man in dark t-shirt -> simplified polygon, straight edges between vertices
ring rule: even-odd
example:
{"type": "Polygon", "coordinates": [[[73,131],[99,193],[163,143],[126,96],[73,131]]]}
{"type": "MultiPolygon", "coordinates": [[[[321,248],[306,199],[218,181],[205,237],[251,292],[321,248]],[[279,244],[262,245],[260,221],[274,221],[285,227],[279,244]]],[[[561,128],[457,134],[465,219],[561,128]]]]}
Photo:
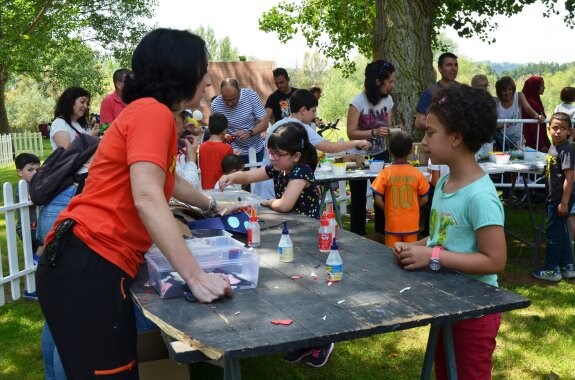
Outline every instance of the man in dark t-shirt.
{"type": "Polygon", "coordinates": [[[270,94],[265,104],[265,108],[269,121],[273,124],[286,117],[289,117],[291,113],[289,105],[289,99],[291,96],[297,89],[290,86],[290,80],[286,70],[283,68],[278,68],[273,71],[274,80],[277,90],[270,94]]]}

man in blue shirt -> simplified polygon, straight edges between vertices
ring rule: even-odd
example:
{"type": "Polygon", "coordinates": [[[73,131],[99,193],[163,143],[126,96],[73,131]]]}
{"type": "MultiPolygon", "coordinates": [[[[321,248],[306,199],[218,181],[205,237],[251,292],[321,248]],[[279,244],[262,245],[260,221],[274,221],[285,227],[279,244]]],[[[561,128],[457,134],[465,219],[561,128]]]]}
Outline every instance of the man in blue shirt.
{"type": "Polygon", "coordinates": [[[216,97],[211,104],[211,114],[218,113],[224,114],[228,120],[228,133],[236,138],[232,143],[234,151],[241,150],[240,155],[245,163],[249,163],[248,152],[249,147],[254,147],[256,151],[256,156],[257,162],[261,162],[264,154],[264,144],[261,133],[266,131],[269,123],[267,115],[263,105],[257,93],[249,88],[240,88],[236,79],[230,78],[222,80],[221,87],[221,95],[216,97]]]}
{"type": "Polygon", "coordinates": [[[458,86],[461,84],[455,80],[458,73],[458,65],[457,56],[449,51],[440,55],[438,59],[438,65],[437,69],[441,76],[441,79],[426,89],[424,91],[421,95],[416,108],[417,114],[416,113],[415,128],[425,130],[426,126],[426,121],[427,109],[431,103],[432,96],[439,90],[453,86],[453,85],[458,86]]]}

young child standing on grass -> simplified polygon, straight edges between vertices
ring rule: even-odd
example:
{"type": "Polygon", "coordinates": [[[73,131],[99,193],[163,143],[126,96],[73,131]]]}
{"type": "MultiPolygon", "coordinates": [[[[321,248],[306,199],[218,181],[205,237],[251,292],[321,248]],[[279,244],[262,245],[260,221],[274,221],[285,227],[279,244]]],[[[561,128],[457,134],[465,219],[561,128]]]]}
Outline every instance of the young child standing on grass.
{"type": "Polygon", "coordinates": [[[393,164],[382,169],[371,185],[375,203],[385,213],[385,244],[392,248],[396,242],[414,242],[418,240],[420,216],[420,208],[426,204],[428,199],[427,194],[430,187],[422,172],[408,163],[407,158],[412,149],[412,139],[406,132],[393,133],[389,140],[389,150],[394,159],[393,164]]]}
{"type": "MultiPolygon", "coordinates": [[[[293,211],[316,219],[320,218],[320,192],[319,187],[315,182],[314,172],[318,160],[316,150],[309,140],[308,135],[303,125],[298,122],[287,122],[276,129],[270,134],[267,144],[268,152],[271,163],[264,167],[250,171],[244,171],[222,176],[219,181],[221,191],[231,184],[248,184],[273,178],[276,199],[265,200],[262,204],[278,212],[289,212],[293,211]]],[[[283,359],[290,363],[295,363],[305,359],[305,364],[312,367],[321,367],[327,362],[334,347],[333,342],[324,346],[310,347],[288,352],[283,359]]]]}
{"type": "Polygon", "coordinates": [[[568,215],[573,206],[574,200],[574,189],[573,184],[574,176],[575,158],[571,145],[568,140],[571,133],[572,123],[569,115],[561,111],[552,115],[548,128],[552,143],[547,155],[546,176],[546,185],[547,239],[547,246],[544,267],[532,271],[532,276],[538,279],[550,281],[559,281],[565,278],[575,278],[575,272],[569,234],[568,221],[568,215]]]}
{"type": "MultiPolygon", "coordinates": [[[[415,270],[429,266],[434,271],[443,267],[460,272],[493,286],[498,286],[496,273],[503,271],[507,258],[503,208],[492,182],[475,160],[475,154],[483,144],[491,140],[496,128],[497,116],[494,102],[486,91],[463,86],[441,90],[433,98],[426,120],[426,133],[422,143],[434,163],[448,165],[451,173],[440,178],[435,189],[430,218],[430,236],[414,243],[395,243],[394,254],[397,261],[405,270],[415,270]]],[[[501,312],[456,322],[452,326],[452,330],[458,379],[491,379],[492,355],[496,345],[496,338],[501,320],[501,312]]],[[[448,379],[442,337],[440,333],[435,355],[435,375],[438,380],[448,379]]]]}
{"type": "MultiPolygon", "coordinates": [[[[20,153],[15,159],[15,164],[18,177],[28,183],[36,173],[40,166],[40,160],[36,155],[28,153],[20,153]]],[[[33,260],[36,265],[39,260],[39,256],[43,248],[43,241],[39,240],[36,235],[37,225],[37,215],[35,206],[31,206],[29,209],[29,215],[33,255],[33,260]]],[[[17,214],[18,218],[16,229],[17,234],[21,240],[22,238],[22,234],[21,215],[19,210],[17,214]]],[[[36,292],[29,292],[25,290],[22,296],[26,299],[37,301],[38,299],[36,292]]],[[[15,195],[17,204],[19,201],[19,194],[17,190],[15,195]]]]}

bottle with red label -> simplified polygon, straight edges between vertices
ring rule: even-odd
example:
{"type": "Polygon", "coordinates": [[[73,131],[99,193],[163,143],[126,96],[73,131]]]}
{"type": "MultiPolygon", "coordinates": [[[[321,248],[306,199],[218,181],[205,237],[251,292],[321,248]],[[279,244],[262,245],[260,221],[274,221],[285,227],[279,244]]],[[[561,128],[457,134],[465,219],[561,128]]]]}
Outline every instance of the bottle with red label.
{"type": "Polygon", "coordinates": [[[247,232],[247,239],[249,247],[259,247],[261,243],[260,238],[260,226],[256,214],[255,208],[252,207],[247,232]]]}
{"type": "Polygon", "coordinates": [[[330,252],[330,248],[332,240],[332,235],[331,230],[329,225],[329,221],[325,212],[320,220],[320,227],[318,231],[318,248],[320,252],[326,252],[324,253],[330,252]]]}

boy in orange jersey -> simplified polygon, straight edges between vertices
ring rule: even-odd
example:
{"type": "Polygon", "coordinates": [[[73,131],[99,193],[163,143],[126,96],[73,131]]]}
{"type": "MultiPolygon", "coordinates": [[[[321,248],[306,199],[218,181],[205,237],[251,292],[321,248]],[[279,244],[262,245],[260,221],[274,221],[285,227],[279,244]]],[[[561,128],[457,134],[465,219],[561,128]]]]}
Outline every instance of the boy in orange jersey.
{"type": "Polygon", "coordinates": [[[422,172],[408,164],[407,158],[412,148],[412,139],[406,132],[400,132],[392,135],[389,142],[389,149],[394,158],[394,163],[382,169],[376,178],[372,183],[371,187],[376,205],[385,212],[385,244],[392,248],[396,242],[415,242],[418,238],[420,211],[420,207],[426,204],[428,199],[429,184],[422,172]]]}

